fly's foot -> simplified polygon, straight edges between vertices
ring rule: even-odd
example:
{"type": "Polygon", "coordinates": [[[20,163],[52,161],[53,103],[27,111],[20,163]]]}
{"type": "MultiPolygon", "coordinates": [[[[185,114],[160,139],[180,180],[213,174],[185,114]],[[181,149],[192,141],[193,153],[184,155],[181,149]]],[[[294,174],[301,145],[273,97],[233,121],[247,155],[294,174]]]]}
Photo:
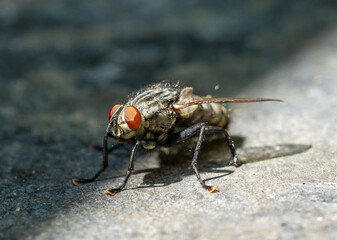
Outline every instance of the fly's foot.
{"type": "Polygon", "coordinates": [[[209,193],[214,193],[219,192],[217,188],[209,186],[208,185],[207,189],[209,193]]]}
{"type": "Polygon", "coordinates": [[[238,167],[242,165],[241,163],[236,156],[233,158],[234,159],[229,162],[229,166],[233,166],[238,167]]]}
{"type": "Polygon", "coordinates": [[[241,162],[238,162],[234,163],[234,161],[230,161],[229,166],[230,166],[240,167],[242,165],[241,162]]]}
{"type": "Polygon", "coordinates": [[[73,179],[72,181],[74,185],[79,186],[80,186],[87,183],[93,182],[95,179],[96,178],[87,179],[79,178],[77,179],[73,179]]]}
{"type": "Polygon", "coordinates": [[[74,185],[79,186],[80,186],[88,182],[86,179],[79,178],[77,179],[73,179],[72,181],[74,185]]]}
{"type": "Polygon", "coordinates": [[[203,188],[205,189],[210,193],[214,193],[218,192],[218,189],[212,186],[206,185],[204,180],[199,179],[200,182],[203,188]]]}
{"type": "Polygon", "coordinates": [[[108,189],[104,192],[108,195],[113,196],[117,193],[121,191],[121,189],[119,188],[115,188],[117,189],[108,189]]]}
{"type": "Polygon", "coordinates": [[[94,150],[98,151],[103,152],[103,147],[101,145],[97,144],[91,144],[91,149],[94,150]]]}

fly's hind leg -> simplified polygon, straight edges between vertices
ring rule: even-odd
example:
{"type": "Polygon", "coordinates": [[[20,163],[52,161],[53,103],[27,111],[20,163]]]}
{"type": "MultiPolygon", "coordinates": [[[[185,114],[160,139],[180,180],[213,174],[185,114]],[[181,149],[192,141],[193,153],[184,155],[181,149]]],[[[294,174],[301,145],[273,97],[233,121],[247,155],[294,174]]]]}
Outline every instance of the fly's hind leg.
{"type": "Polygon", "coordinates": [[[230,161],[229,165],[234,165],[235,167],[239,167],[241,164],[238,159],[236,152],[236,151],[234,143],[231,138],[226,129],[222,129],[223,133],[225,134],[226,140],[231,152],[233,157],[232,161],[230,161]]]}
{"type": "Polygon", "coordinates": [[[209,125],[206,129],[206,133],[209,134],[221,134],[225,135],[225,138],[228,145],[232,154],[232,159],[229,164],[230,165],[234,165],[235,167],[239,167],[241,164],[238,159],[234,143],[231,138],[226,129],[218,127],[210,126],[209,125]]]}

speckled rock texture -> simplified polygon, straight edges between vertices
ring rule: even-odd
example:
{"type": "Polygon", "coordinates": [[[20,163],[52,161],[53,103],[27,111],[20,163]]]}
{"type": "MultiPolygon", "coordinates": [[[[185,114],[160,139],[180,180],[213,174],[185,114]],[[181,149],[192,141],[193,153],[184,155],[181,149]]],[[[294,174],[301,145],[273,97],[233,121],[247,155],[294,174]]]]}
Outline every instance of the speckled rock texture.
{"type": "Polygon", "coordinates": [[[0,6],[0,239],[335,239],[337,235],[337,30],[337,1],[319,0],[278,1],[274,0],[241,1],[161,0],[140,1],[76,0],[1,0],[0,6]],[[104,194],[105,189],[115,186],[121,182],[126,171],[132,146],[126,145],[109,155],[109,167],[96,182],[78,187],[71,183],[72,177],[91,177],[101,165],[102,154],[91,149],[90,144],[102,143],[110,107],[125,100],[130,92],[164,79],[179,82],[184,86],[191,86],[201,95],[241,97],[270,97],[283,99],[284,103],[231,104],[232,114],[229,130],[236,144],[243,165],[238,168],[228,166],[230,153],[223,140],[215,139],[205,142],[198,160],[201,174],[208,184],[218,187],[219,193],[211,194],[201,188],[190,166],[195,140],[175,149],[140,150],[135,165],[135,172],[124,191],[112,197],[104,194]]]}

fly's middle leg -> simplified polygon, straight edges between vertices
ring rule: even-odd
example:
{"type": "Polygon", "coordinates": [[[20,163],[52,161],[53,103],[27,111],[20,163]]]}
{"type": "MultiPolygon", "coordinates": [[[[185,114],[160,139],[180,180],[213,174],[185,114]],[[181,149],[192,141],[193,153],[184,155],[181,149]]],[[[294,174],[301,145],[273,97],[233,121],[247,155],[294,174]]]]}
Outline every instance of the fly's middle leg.
{"type": "Polygon", "coordinates": [[[202,186],[204,188],[210,192],[213,193],[219,191],[214,187],[206,185],[204,180],[201,177],[198,171],[197,166],[197,160],[200,149],[204,138],[205,132],[206,123],[201,124],[200,133],[198,140],[194,153],[192,161],[192,166],[194,170],[198,180],[202,186]]]}
{"type": "Polygon", "coordinates": [[[196,175],[196,176],[202,187],[212,193],[219,191],[214,187],[206,185],[204,180],[201,177],[198,170],[197,165],[197,160],[198,156],[204,137],[205,133],[206,123],[199,123],[192,126],[177,133],[176,135],[172,137],[170,142],[167,144],[170,145],[178,144],[194,136],[199,132],[199,136],[197,144],[194,153],[192,161],[192,166],[196,175]]]}
{"type": "Polygon", "coordinates": [[[233,165],[237,167],[240,166],[240,163],[237,156],[235,148],[234,143],[231,139],[228,133],[224,128],[211,126],[206,126],[206,123],[199,123],[194,125],[175,134],[167,144],[170,146],[181,143],[190,138],[195,136],[199,131],[199,138],[195,150],[192,162],[192,166],[199,181],[203,188],[204,188],[211,192],[217,192],[216,188],[206,185],[204,181],[201,178],[197,168],[197,159],[201,146],[203,140],[205,135],[219,134],[224,135],[233,157],[229,165],[233,165]]]}

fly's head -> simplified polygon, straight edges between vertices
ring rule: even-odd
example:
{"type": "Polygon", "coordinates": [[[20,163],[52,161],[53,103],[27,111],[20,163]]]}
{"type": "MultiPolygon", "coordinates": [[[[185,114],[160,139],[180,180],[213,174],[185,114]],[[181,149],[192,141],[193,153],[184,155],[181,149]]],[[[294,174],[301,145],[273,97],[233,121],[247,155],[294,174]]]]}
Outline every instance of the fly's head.
{"type": "Polygon", "coordinates": [[[106,131],[111,134],[113,138],[114,138],[119,142],[124,142],[134,138],[137,134],[141,132],[143,128],[143,124],[144,120],[139,110],[135,106],[131,106],[116,104],[110,109],[108,117],[109,119],[109,124],[106,131]]]}

